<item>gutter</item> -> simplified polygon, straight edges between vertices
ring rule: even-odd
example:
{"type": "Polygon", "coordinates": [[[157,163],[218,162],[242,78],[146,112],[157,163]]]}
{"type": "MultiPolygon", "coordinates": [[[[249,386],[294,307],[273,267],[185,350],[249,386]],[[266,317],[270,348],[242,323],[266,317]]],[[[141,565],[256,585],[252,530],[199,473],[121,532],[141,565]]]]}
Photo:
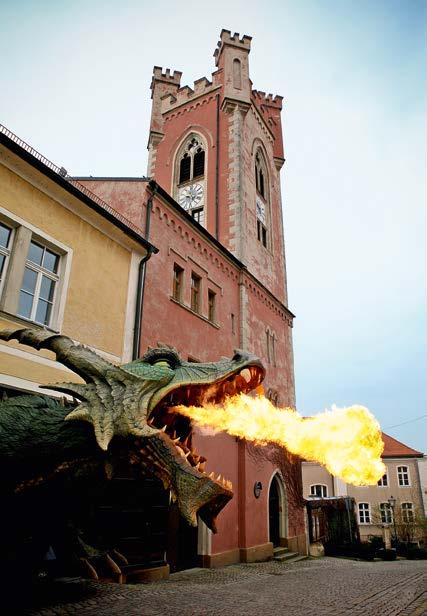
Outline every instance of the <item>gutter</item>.
{"type": "Polygon", "coordinates": [[[219,156],[220,138],[219,134],[220,114],[220,96],[217,92],[216,99],[217,104],[216,109],[216,164],[215,187],[215,232],[216,230],[215,236],[218,241],[219,239],[219,175],[219,156]]]}
{"type": "Polygon", "coordinates": [[[91,191],[68,175],[65,169],[59,168],[10,131],[0,124],[0,144],[4,146],[16,155],[37,170],[82,202],[91,209],[118,228],[129,237],[141,245],[148,251],[154,253],[159,252],[157,248],[149,243],[141,234],[139,229],[123,216],[91,191]]]}
{"type": "MultiPolygon", "coordinates": [[[[148,249],[146,254],[141,260],[139,264],[137,286],[133,342],[132,360],[136,360],[140,357],[141,347],[141,338],[144,296],[145,290],[145,286],[147,262],[155,251],[156,250],[148,249]]],[[[151,215],[153,199],[157,191],[157,187],[154,187],[153,191],[148,199],[146,207],[145,234],[145,238],[149,246],[151,246],[148,241],[150,230],[151,215]]]]}

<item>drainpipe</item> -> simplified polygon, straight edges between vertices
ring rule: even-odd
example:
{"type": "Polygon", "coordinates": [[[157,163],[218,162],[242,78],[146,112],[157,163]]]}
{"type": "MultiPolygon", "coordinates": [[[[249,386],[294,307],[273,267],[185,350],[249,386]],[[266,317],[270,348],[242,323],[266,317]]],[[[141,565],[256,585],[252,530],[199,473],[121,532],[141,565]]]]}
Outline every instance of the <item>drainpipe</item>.
{"type": "MultiPolygon", "coordinates": [[[[133,344],[132,359],[135,360],[140,357],[140,342],[142,326],[143,307],[146,273],[146,264],[153,254],[153,250],[149,249],[146,254],[141,260],[139,264],[138,273],[135,314],[133,344]]],[[[152,206],[154,196],[157,190],[155,187],[147,202],[146,209],[145,232],[145,239],[149,241],[150,226],[152,206]]]]}
{"type": "Polygon", "coordinates": [[[219,239],[219,148],[220,138],[219,134],[220,112],[220,96],[218,93],[216,96],[217,107],[216,108],[216,157],[215,196],[215,236],[218,241],[219,239]]]}

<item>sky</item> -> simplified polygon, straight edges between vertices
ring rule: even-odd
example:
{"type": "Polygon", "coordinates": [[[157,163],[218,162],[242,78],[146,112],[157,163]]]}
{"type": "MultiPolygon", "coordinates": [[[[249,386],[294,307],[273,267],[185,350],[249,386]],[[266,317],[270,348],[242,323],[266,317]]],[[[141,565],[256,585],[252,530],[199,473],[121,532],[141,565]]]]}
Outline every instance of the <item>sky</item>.
{"type": "Polygon", "coordinates": [[[249,73],[256,89],[284,96],[283,124],[286,162],[281,172],[288,279],[289,308],[297,315],[293,329],[297,407],[305,416],[335,405],[363,404],[372,410],[386,433],[427,454],[427,78],[427,0],[311,0],[184,2],[133,0],[57,0],[0,0],[0,61],[1,67],[0,122],[72,175],[145,175],[147,160],[147,141],[151,104],[149,87],[154,64],[183,71],[182,86],[214,71],[213,53],[222,28],[253,36],[249,73]]]}

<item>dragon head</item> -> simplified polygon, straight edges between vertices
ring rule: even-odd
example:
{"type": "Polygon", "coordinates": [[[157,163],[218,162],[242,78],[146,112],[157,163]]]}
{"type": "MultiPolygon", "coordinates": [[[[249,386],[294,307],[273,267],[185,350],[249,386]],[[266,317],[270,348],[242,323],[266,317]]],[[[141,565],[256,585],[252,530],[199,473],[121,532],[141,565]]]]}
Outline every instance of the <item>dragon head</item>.
{"type": "Polygon", "coordinates": [[[238,350],[231,359],[224,358],[217,362],[200,363],[183,361],[175,349],[165,346],[149,350],[141,359],[121,366],[115,366],[88,348],[74,343],[71,339],[42,330],[20,329],[22,330],[0,332],[0,338],[7,340],[14,338],[37,349],[46,348],[56,353],[57,359],[84,379],[87,384],[57,383],[46,387],[75,396],[81,402],[65,419],[90,422],[93,426],[97,443],[107,456],[114,453],[114,441],[128,442],[128,458],[131,464],[157,476],[176,501],[181,513],[190,525],[197,526],[197,515],[216,533],[215,518],[233,495],[231,482],[212,473],[208,476],[205,472],[206,458],[192,450],[190,421],[171,410],[178,405],[202,405],[207,402],[220,403],[227,396],[251,391],[261,383],[265,374],[261,361],[256,357],[238,350]]]}

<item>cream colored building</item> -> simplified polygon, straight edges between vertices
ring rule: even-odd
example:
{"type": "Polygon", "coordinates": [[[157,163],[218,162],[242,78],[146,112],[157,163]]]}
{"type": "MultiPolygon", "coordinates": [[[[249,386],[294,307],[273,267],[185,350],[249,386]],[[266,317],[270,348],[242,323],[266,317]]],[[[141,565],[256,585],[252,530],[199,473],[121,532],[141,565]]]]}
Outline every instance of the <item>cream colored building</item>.
{"type": "MultiPolygon", "coordinates": [[[[144,263],[157,249],[145,240],[140,230],[84,187],[67,177],[65,169],[58,168],[0,124],[0,328],[14,329],[27,327],[48,329],[65,335],[92,348],[114,363],[128,362],[135,353],[134,327],[139,318],[136,297],[142,286],[144,263]]],[[[22,391],[38,391],[39,384],[80,379],[56,360],[50,351],[37,351],[14,342],[0,343],[0,392],[7,395],[22,391]]]]}
{"type": "Polygon", "coordinates": [[[362,487],[352,486],[333,476],[323,467],[316,463],[306,462],[302,464],[303,492],[305,499],[327,497],[350,496],[354,498],[356,503],[356,512],[362,541],[370,535],[382,535],[382,524],[390,525],[393,532],[392,517],[388,501],[391,496],[395,498],[396,519],[409,521],[419,515],[426,515],[423,500],[423,493],[426,489],[426,485],[421,482],[420,469],[425,459],[422,453],[407,446],[382,432],[384,444],[383,461],[387,469],[386,473],[376,486],[362,487]]]}

